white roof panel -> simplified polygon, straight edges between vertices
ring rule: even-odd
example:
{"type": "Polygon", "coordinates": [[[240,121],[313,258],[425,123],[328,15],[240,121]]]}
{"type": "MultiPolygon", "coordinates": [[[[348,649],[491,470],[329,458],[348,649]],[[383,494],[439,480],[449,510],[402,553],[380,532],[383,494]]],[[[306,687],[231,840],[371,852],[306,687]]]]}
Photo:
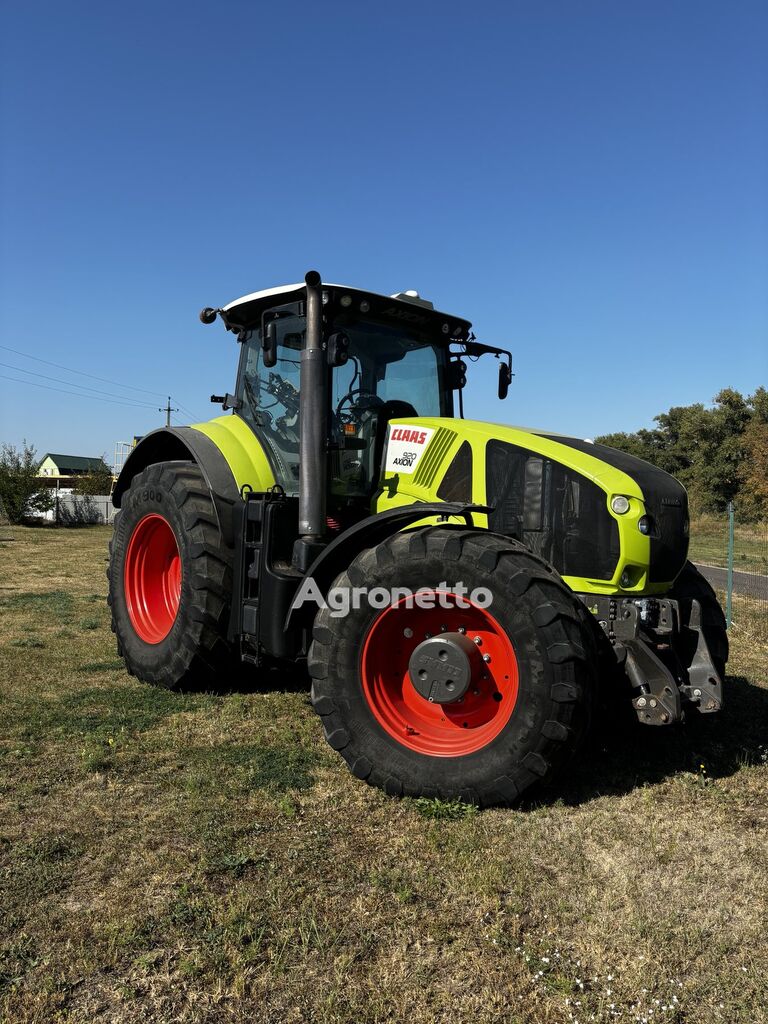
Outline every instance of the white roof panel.
{"type": "MultiPolygon", "coordinates": [[[[251,293],[234,300],[222,308],[225,313],[243,304],[275,296],[288,296],[295,292],[302,291],[307,287],[303,282],[266,289],[251,293]]],[[[402,297],[405,293],[397,293],[393,295],[388,295],[354,287],[330,282],[322,282],[322,287],[341,289],[354,293],[387,299],[408,305],[414,305],[429,312],[449,317],[455,320],[466,320],[466,318],[453,314],[444,313],[436,309],[430,309],[408,299],[402,297]]]]}

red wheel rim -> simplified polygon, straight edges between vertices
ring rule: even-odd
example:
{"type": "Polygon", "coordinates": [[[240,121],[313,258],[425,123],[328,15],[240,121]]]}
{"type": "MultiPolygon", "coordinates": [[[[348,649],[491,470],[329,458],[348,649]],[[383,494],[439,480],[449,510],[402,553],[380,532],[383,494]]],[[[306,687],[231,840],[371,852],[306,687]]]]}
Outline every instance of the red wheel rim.
{"type": "Polygon", "coordinates": [[[443,595],[448,608],[423,609],[409,606],[407,598],[387,608],[375,619],[366,636],[361,657],[361,672],[364,695],[375,718],[385,731],[402,745],[420,753],[435,756],[452,757],[470,754],[488,745],[502,730],[509,720],[516,703],[518,690],[518,668],[513,646],[506,633],[489,612],[463,598],[464,607],[458,607],[456,594],[443,595]],[[466,630],[467,637],[479,639],[480,652],[490,657],[460,703],[445,704],[429,703],[411,684],[408,667],[412,652],[427,636],[466,630]]]}
{"type": "Polygon", "coordinates": [[[178,546],[172,527],[162,515],[152,513],[142,518],[137,524],[129,541],[124,568],[124,589],[128,614],[137,635],[150,645],[160,643],[169,633],[176,618],[180,601],[182,572],[178,546]]]}

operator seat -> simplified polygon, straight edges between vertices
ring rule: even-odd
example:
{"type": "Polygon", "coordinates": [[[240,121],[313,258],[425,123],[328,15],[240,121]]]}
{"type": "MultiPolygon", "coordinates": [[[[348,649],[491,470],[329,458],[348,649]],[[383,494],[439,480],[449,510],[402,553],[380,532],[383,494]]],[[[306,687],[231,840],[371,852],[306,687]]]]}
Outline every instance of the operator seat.
{"type": "Polygon", "coordinates": [[[380,468],[382,464],[382,456],[387,433],[387,427],[390,420],[396,418],[418,417],[418,412],[412,404],[402,400],[392,399],[384,402],[376,411],[377,418],[374,443],[374,458],[373,465],[380,468]]]}

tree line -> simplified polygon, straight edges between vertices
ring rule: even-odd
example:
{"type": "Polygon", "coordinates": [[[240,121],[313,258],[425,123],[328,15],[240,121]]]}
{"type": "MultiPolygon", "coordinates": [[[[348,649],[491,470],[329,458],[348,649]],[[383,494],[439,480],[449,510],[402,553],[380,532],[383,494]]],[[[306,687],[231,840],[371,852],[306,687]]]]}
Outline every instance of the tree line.
{"type": "MultiPolygon", "coordinates": [[[[741,519],[768,519],[768,391],[760,386],[753,394],[746,397],[729,387],[715,395],[711,409],[702,403],[673,407],[655,417],[656,427],[631,433],[617,432],[594,438],[598,441],[644,459],[676,477],[687,488],[693,513],[723,513],[730,501],[736,501],[741,519]]],[[[51,507],[54,499],[51,491],[40,487],[36,450],[25,442],[20,449],[0,444],[0,507],[12,522],[20,522],[51,507]]],[[[109,494],[111,487],[111,476],[93,473],[78,480],[75,492],[82,495],[109,494]]]]}
{"type": "Polygon", "coordinates": [[[752,395],[746,396],[731,388],[722,389],[714,398],[712,408],[707,408],[701,403],[674,407],[655,417],[656,427],[631,433],[620,432],[603,435],[595,440],[644,459],[676,477],[687,488],[693,513],[724,513],[730,501],[735,501],[742,519],[768,519],[768,391],[760,386],[752,395]]]}

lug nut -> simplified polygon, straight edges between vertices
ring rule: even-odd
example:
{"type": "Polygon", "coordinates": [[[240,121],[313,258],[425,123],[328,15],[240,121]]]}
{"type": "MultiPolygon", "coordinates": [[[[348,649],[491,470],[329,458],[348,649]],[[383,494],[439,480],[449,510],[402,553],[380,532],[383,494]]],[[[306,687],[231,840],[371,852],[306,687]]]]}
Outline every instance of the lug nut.
{"type": "Polygon", "coordinates": [[[702,695],[702,691],[699,689],[694,689],[693,693],[694,697],[700,698],[702,695]]]}
{"type": "Polygon", "coordinates": [[[490,655],[486,653],[487,654],[483,654],[483,658],[484,662],[488,663],[492,660],[490,655]]]}
{"type": "Polygon", "coordinates": [[[640,697],[637,701],[637,706],[640,707],[645,707],[647,702],[645,697],[640,697]]]}
{"type": "Polygon", "coordinates": [[[466,627],[462,626],[458,626],[458,632],[461,634],[466,634],[466,627]]]}
{"type": "Polygon", "coordinates": [[[404,628],[403,633],[404,637],[408,638],[412,638],[413,636],[413,630],[410,628],[404,628]]]}
{"type": "Polygon", "coordinates": [[[655,708],[657,705],[657,700],[652,698],[649,702],[650,707],[655,708]]]}
{"type": "Polygon", "coordinates": [[[443,624],[441,624],[440,629],[441,632],[446,632],[447,630],[447,626],[443,624]]]}
{"type": "Polygon", "coordinates": [[[482,643],[482,639],[478,636],[473,637],[473,642],[477,645],[481,645],[482,643]]]}

